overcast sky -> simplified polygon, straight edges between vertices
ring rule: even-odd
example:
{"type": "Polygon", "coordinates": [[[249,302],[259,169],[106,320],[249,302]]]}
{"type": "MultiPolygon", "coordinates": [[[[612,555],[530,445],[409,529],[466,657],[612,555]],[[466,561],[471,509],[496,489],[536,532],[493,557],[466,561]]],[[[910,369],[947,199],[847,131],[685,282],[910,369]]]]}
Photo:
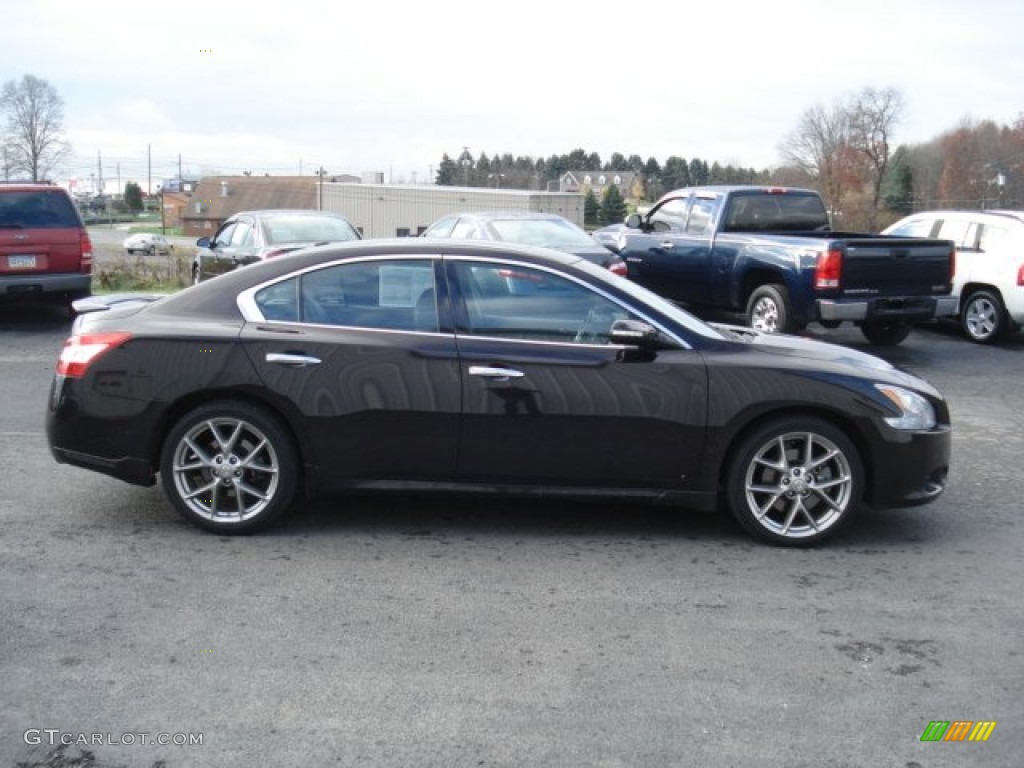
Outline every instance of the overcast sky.
{"type": "Polygon", "coordinates": [[[778,147],[812,105],[827,105],[866,86],[899,89],[907,107],[895,138],[898,143],[925,142],[969,119],[1011,124],[1024,112],[1024,3],[1019,0],[857,0],[843,3],[820,0],[748,0],[600,3],[557,0],[392,2],[181,0],[164,4],[155,0],[28,0],[5,3],[0,77],[4,82],[30,73],[53,84],[65,102],[65,124],[76,156],[68,172],[87,183],[102,153],[104,178],[145,179],[150,146],[154,178],[176,175],[179,155],[186,173],[311,173],[320,164],[332,173],[383,171],[387,180],[426,182],[445,152],[454,157],[463,150],[543,157],[580,147],[607,160],[614,151],[664,160],[670,155],[762,168],[779,163],[778,147]]]}

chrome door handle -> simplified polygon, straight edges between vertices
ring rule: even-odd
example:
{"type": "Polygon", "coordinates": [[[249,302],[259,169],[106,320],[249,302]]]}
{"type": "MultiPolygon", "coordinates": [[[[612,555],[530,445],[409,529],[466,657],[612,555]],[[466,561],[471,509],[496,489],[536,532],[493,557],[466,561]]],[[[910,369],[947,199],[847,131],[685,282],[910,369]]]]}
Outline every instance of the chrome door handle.
{"type": "Polygon", "coordinates": [[[265,358],[267,362],[292,367],[303,367],[320,364],[323,361],[317,357],[299,354],[285,353],[267,353],[265,358]]]}
{"type": "Polygon", "coordinates": [[[526,374],[517,370],[505,368],[484,366],[470,366],[468,370],[470,376],[479,376],[496,380],[497,381],[507,381],[514,378],[521,378],[526,374]]]}
{"type": "Polygon", "coordinates": [[[661,247],[665,249],[670,249],[673,247],[674,243],[671,241],[664,241],[661,243],[661,247]]]}

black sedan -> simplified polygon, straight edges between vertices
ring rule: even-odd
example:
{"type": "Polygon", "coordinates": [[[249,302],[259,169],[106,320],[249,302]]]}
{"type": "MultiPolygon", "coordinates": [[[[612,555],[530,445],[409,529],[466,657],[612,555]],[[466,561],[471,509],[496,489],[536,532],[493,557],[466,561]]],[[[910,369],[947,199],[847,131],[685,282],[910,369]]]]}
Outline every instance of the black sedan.
{"type": "Polygon", "coordinates": [[[192,267],[192,282],[196,283],[250,264],[309,246],[361,239],[360,234],[344,216],[333,212],[299,209],[268,209],[239,212],[226,219],[212,238],[204,237],[199,239],[192,267]]]}
{"type": "Polygon", "coordinates": [[[581,258],[546,250],[493,243],[405,239],[356,242],[308,249],[254,265],[150,303],[130,303],[79,316],[58,362],[47,414],[47,435],[55,459],[146,486],[160,478],[171,502],[187,518],[206,529],[226,533],[251,531],[285,511],[299,491],[311,494],[357,488],[591,495],[642,498],[708,510],[723,502],[747,532],[771,542],[798,545],[821,541],[845,524],[863,503],[886,508],[931,502],[944,490],[950,451],[949,413],[943,397],[929,384],[865,353],[816,341],[706,324],[635,284],[581,258]]]}

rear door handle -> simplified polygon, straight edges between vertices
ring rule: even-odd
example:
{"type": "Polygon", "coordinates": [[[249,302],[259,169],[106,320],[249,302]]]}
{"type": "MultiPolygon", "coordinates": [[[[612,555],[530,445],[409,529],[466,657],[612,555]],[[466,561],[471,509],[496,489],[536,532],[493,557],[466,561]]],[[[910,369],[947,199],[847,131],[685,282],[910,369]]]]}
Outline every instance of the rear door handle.
{"type": "Polygon", "coordinates": [[[498,381],[507,381],[514,378],[521,378],[526,374],[517,370],[507,368],[484,366],[470,366],[468,370],[470,376],[478,376],[491,379],[498,381]]]}
{"type": "Polygon", "coordinates": [[[289,367],[303,367],[320,364],[322,360],[316,357],[307,355],[291,353],[267,353],[265,358],[267,362],[282,365],[289,367]]]}

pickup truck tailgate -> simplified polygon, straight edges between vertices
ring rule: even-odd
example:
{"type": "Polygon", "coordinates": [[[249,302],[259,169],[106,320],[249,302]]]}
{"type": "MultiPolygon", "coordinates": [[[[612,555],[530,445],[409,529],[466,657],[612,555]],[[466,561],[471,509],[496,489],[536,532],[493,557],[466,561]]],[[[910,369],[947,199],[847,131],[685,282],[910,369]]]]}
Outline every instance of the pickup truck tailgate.
{"type": "Polygon", "coordinates": [[[951,241],[909,238],[894,243],[893,238],[877,239],[847,240],[842,270],[841,293],[845,296],[902,296],[945,295],[952,289],[952,261],[955,246],[951,241]]]}

